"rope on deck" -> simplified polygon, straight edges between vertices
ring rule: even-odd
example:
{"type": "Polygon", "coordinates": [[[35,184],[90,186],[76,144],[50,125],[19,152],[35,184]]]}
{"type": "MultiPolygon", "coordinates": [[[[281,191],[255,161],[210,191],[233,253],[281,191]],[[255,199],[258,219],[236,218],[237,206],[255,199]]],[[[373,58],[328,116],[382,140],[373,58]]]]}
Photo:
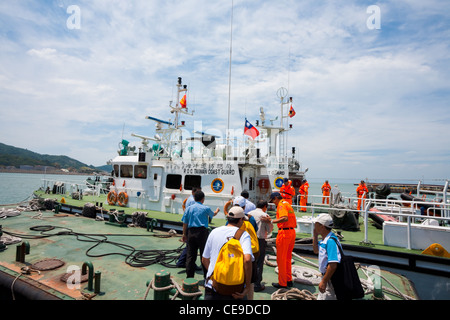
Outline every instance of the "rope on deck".
{"type": "Polygon", "coordinates": [[[309,291],[305,289],[301,290],[296,288],[293,288],[289,289],[280,289],[271,294],[271,300],[317,300],[317,294],[313,294],[309,291]]]}
{"type": "Polygon", "coordinates": [[[151,289],[155,291],[165,291],[173,289],[176,289],[176,292],[171,299],[171,300],[175,300],[179,294],[180,294],[185,297],[192,297],[194,300],[199,298],[203,293],[201,291],[190,293],[183,291],[182,287],[172,278],[170,278],[171,281],[171,285],[164,287],[155,287],[154,284],[154,280],[153,278],[148,286],[144,296],[144,300],[146,300],[149,292],[150,290],[151,289]]]}

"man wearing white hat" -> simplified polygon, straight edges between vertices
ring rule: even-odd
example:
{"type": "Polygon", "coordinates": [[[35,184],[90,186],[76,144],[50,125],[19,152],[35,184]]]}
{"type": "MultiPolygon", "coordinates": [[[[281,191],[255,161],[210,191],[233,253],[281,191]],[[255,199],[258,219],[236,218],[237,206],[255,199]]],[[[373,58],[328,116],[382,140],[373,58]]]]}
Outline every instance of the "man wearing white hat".
{"type": "Polygon", "coordinates": [[[336,296],[331,282],[331,278],[336,270],[338,263],[340,263],[341,257],[338,247],[338,240],[335,234],[331,230],[333,226],[333,222],[332,217],[328,214],[320,214],[314,221],[313,244],[313,249],[315,254],[318,254],[319,264],[319,271],[323,274],[322,279],[319,285],[319,293],[318,300],[336,300],[336,296]],[[318,235],[321,235],[322,240],[318,242],[318,235]]]}
{"type": "Polygon", "coordinates": [[[205,300],[221,300],[244,299],[252,288],[251,284],[252,272],[252,261],[254,258],[252,251],[250,235],[245,230],[239,240],[244,254],[245,287],[243,292],[237,292],[229,296],[219,295],[213,288],[210,278],[213,272],[221,248],[228,240],[234,236],[237,231],[242,225],[246,217],[242,208],[238,206],[234,206],[229,211],[227,217],[228,223],[227,225],[216,228],[209,234],[202,257],[202,264],[207,270],[207,274],[205,282],[205,300]]]}

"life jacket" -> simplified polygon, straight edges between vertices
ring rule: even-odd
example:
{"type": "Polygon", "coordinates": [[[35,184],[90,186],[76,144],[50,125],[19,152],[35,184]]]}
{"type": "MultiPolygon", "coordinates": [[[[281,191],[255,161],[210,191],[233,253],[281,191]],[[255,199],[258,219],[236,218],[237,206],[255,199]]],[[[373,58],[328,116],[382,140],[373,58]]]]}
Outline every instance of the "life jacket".
{"type": "Polygon", "coordinates": [[[359,184],[356,190],[356,192],[358,196],[359,197],[360,197],[365,193],[367,194],[368,193],[368,189],[366,185],[362,186],[364,185],[359,184]]]}
{"type": "Polygon", "coordinates": [[[331,189],[331,188],[330,184],[325,184],[325,182],[322,186],[323,191],[325,192],[329,192],[331,189]]]}
{"type": "Polygon", "coordinates": [[[289,180],[288,185],[283,184],[280,188],[280,192],[281,196],[285,199],[288,198],[290,199],[291,198],[295,195],[295,190],[292,186],[292,181],[289,180]]]}
{"type": "Polygon", "coordinates": [[[242,292],[244,288],[245,275],[244,270],[244,254],[239,240],[245,230],[238,229],[234,236],[225,243],[220,250],[212,275],[210,277],[213,283],[213,287],[218,294],[225,295],[230,295],[236,292],[242,292]]]}
{"type": "Polygon", "coordinates": [[[307,196],[309,192],[308,191],[309,187],[309,183],[307,182],[305,182],[304,186],[304,190],[306,194],[307,196]]]}
{"type": "Polygon", "coordinates": [[[255,261],[259,256],[259,242],[257,236],[257,235],[253,226],[249,221],[244,221],[240,229],[248,232],[251,238],[251,242],[252,252],[255,258],[255,261]]]}
{"type": "Polygon", "coordinates": [[[302,184],[299,188],[299,193],[302,195],[306,195],[306,191],[305,186],[306,188],[305,184],[302,184]]]}

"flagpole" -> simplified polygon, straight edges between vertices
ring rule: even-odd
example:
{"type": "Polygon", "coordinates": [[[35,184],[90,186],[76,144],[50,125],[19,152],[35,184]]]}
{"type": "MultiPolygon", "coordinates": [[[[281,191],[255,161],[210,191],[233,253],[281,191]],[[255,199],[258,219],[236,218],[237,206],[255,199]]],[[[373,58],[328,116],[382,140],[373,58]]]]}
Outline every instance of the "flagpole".
{"type": "Polygon", "coordinates": [[[233,15],[234,1],[232,0],[231,15],[230,37],[230,52],[229,71],[229,84],[228,103],[228,111],[227,130],[227,147],[229,143],[230,118],[230,109],[231,89],[231,78],[232,58],[232,49],[233,29],[233,15]]]}

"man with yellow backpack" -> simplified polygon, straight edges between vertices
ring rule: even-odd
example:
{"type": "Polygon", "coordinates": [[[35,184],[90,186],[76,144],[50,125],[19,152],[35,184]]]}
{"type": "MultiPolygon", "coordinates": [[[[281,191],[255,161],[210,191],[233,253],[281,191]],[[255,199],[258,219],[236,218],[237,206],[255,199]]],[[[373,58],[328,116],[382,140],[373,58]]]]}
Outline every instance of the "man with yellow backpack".
{"type": "Polygon", "coordinates": [[[252,278],[252,261],[254,260],[251,237],[249,233],[241,228],[246,218],[243,208],[234,205],[229,211],[227,217],[228,225],[216,228],[211,232],[207,240],[203,254],[202,259],[203,266],[207,269],[207,275],[205,281],[205,300],[222,300],[245,299],[252,288],[251,282],[252,278]]]}
{"type": "Polygon", "coordinates": [[[260,253],[259,242],[257,235],[257,234],[253,225],[249,220],[247,214],[240,229],[245,231],[250,235],[252,251],[254,259],[252,262],[252,270],[251,287],[249,291],[247,296],[248,300],[253,300],[254,290],[254,283],[256,282],[257,278],[257,261],[259,257],[260,253]]]}

